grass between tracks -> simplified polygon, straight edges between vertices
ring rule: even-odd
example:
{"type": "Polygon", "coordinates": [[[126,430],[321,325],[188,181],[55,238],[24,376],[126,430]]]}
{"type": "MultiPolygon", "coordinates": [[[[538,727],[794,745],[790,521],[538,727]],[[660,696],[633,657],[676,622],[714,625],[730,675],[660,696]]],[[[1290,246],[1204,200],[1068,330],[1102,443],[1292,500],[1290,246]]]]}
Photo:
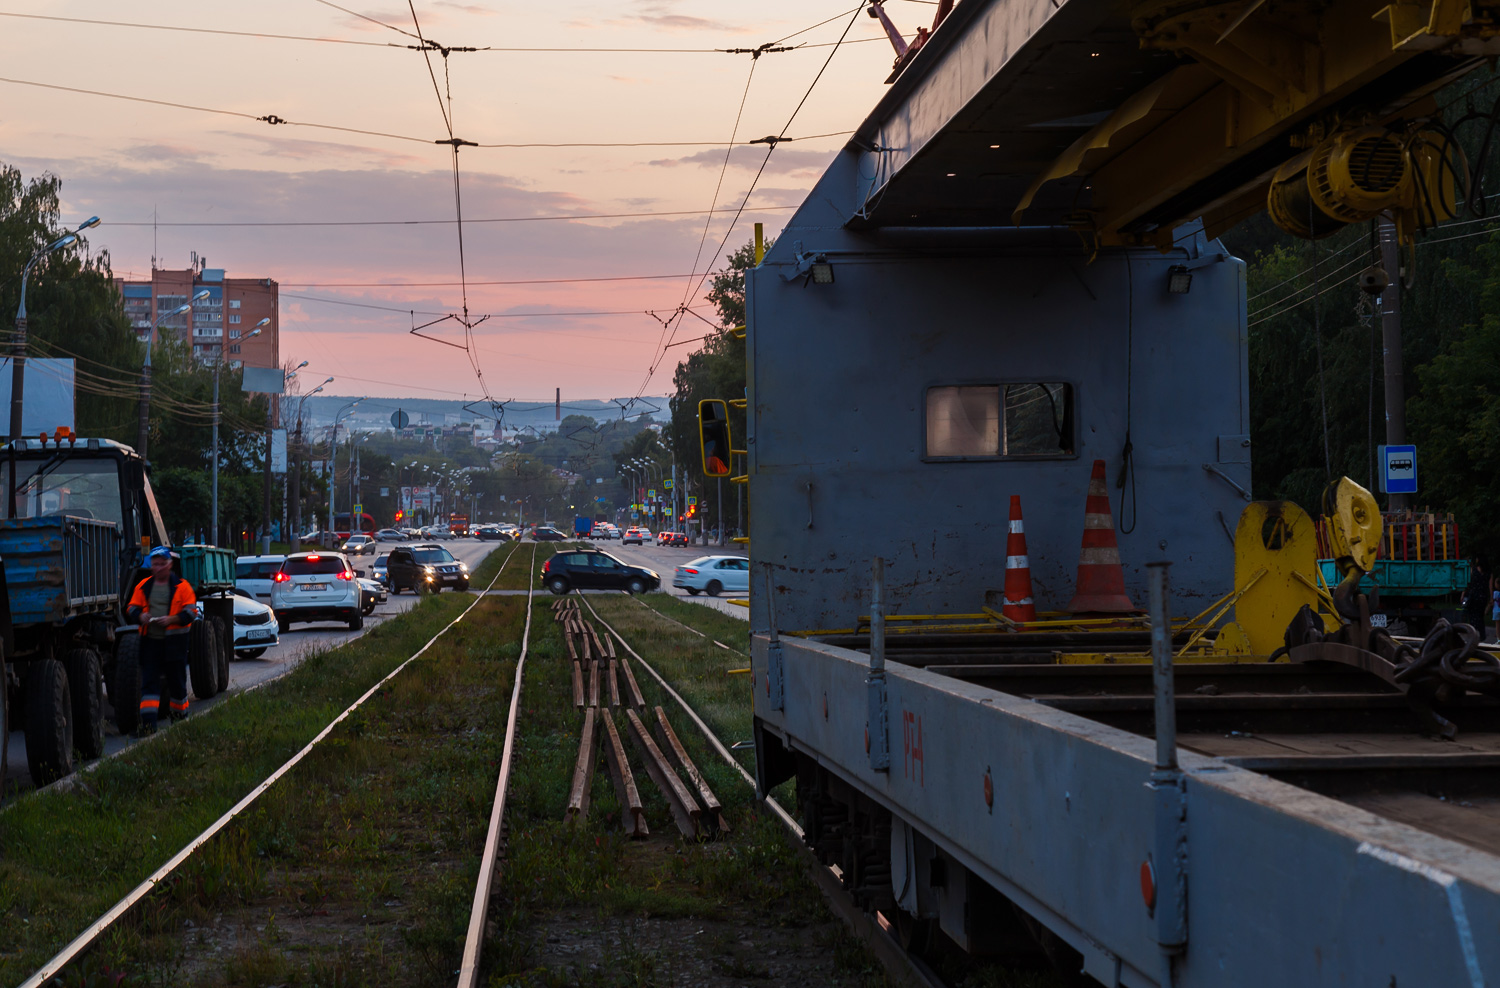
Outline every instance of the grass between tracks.
{"type": "MultiPolygon", "coordinates": [[[[620,810],[603,753],[599,757],[587,820],[573,826],[563,822],[584,715],[572,705],[571,667],[547,597],[538,599],[523,691],[511,792],[508,805],[509,848],[484,954],[489,985],[559,986],[774,985],[881,985],[885,979],[863,948],[828,913],[779,825],[760,811],[742,777],[722,761],[654,680],[637,666],[635,672],[649,709],[662,705],[688,751],[723,804],[732,831],[704,844],[680,837],[666,804],[645,772],[639,749],[626,742],[652,834],[647,840],[629,840],[622,832],[620,810]]],[[[715,714],[734,738],[737,723],[726,707],[715,714]]],[[[617,602],[660,626],[661,622],[623,596],[617,602]]],[[[669,646],[653,646],[647,657],[656,664],[669,646]]],[[[628,739],[625,714],[615,711],[616,725],[628,739]]],[[[668,624],[686,639],[696,636],[668,624]]]]}
{"type": "MultiPolygon", "coordinates": [[[[727,672],[749,666],[749,623],[708,607],[663,594],[650,594],[640,597],[617,595],[588,597],[600,616],[628,640],[673,686],[726,744],[752,738],[751,684],[747,676],[727,672]],[[707,637],[696,635],[672,621],[683,623],[707,637]],[[720,648],[714,641],[730,647],[720,648]]],[[[1019,962],[1019,966],[988,961],[972,961],[955,950],[937,949],[924,958],[943,975],[947,983],[970,988],[1061,988],[1064,982],[1035,963],[1019,962]]],[[[794,782],[787,782],[773,794],[794,816],[797,812],[794,782]]],[[[732,753],[753,773],[754,749],[744,748],[732,753]]]]}
{"type": "MultiPolygon", "coordinates": [[[[98,765],[67,790],[50,790],[27,795],[0,813],[0,983],[16,984],[207,826],[307,742],[347,705],[418,648],[474,600],[456,593],[425,599],[407,614],[380,625],[349,646],[310,655],[285,676],[257,690],[228,698],[224,703],[98,765]]],[[[191,863],[185,878],[173,883],[174,895],[186,884],[204,890],[205,901],[251,863],[265,861],[277,848],[265,844],[266,831],[232,827],[203,858],[208,864],[191,863]]],[[[153,900],[146,913],[160,913],[171,904],[153,900]]],[[[286,779],[271,791],[289,787],[286,779]]],[[[466,628],[462,624],[443,641],[466,628]]]]}

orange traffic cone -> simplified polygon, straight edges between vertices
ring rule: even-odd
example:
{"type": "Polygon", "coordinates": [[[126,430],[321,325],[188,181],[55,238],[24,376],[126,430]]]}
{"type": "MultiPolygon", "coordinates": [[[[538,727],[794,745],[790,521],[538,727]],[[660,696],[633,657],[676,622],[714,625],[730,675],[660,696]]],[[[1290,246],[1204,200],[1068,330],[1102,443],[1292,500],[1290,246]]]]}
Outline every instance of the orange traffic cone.
{"type": "Polygon", "coordinates": [[[1076,594],[1066,609],[1073,613],[1098,612],[1130,612],[1136,609],[1124,590],[1123,569],[1116,540],[1106,485],[1104,460],[1095,460],[1089,485],[1081,554],[1078,570],[1076,594]]]}
{"type": "Polygon", "coordinates": [[[1018,624],[1034,621],[1036,616],[1020,500],[1019,496],[1012,495],[1010,503],[1010,516],[1002,614],[1018,624]]]}

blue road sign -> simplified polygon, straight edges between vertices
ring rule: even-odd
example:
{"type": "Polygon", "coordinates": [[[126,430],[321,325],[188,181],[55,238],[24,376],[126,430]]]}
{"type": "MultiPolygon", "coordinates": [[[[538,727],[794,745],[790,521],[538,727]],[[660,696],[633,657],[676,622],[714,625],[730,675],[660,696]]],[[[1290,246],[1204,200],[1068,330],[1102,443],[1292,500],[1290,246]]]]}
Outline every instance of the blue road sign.
{"type": "Polygon", "coordinates": [[[1379,460],[1381,465],[1380,488],[1382,493],[1393,494],[1414,494],[1418,491],[1417,460],[1416,446],[1412,445],[1380,445],[1379,450],[1379,460]]]}
{"type": "Polygon", "coordinates": [[[394,428],[400,430],[407,428],[411,422],[408,413],[398,409],[397,411],[392,413],[390,419],[394,428]]]}

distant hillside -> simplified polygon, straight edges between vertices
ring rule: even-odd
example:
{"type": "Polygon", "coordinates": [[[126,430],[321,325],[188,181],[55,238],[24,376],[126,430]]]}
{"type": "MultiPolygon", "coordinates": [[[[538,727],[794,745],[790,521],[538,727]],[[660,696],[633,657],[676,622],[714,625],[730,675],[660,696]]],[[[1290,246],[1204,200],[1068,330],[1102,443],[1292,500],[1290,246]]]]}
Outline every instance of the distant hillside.
{"type": "MultiPolygon", "coordinates": [[[[340,425],[352,424],[355,429],[390,428],[390,416],[399,409],[408,415],[412,424],[455,424],[459,422],[472,422],[487,430],[493,430],[495,416],[483,401],[467,404],[455,400],[371,397],[340,418],[340,425]]],[[[554,402],[518,401],[503,406],[504,427],[507,431],[529,427],[538,431],[548,431],[558,426],[554,402]]],[[[303,426],[308,429],[332,424],[335,415],[357,396],[335,396],[315,395],[302,402],[303,426]]],[[[627,400],[570,399],[564,396],[561,415],[585,415],[598,420],[618,420],[622,415],[622,406],[627,400]]],[[[658,421],[665,421],[671,413],[666,397],[641,398],[624,410],[625,417],[636,418],[645,415],[658,421]]]]}

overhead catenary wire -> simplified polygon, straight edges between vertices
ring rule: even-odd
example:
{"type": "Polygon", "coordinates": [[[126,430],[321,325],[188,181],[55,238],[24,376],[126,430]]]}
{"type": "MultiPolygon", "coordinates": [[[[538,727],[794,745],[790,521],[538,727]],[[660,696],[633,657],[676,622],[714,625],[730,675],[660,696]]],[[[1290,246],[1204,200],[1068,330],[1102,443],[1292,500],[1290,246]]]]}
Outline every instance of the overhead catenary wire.
{"type": "MultiPolygon", "coordinates": [[[[292,227],[446,226],[456,224],[456,219],[421,219],[417,220],[300,220],[270,221],[190,221],[168,222],[142,221],[102,222],[101,226],[182,228],[292,227]]],[[[614,213],[570,214],[545,214],[533,216],[470,218],[464,221],[468,225],[485,224],[646,218],[704,215],[707,211],[702,209],[687,210],[641,211],[614,213]]],[[[797,204],[772,204],[753,207],[752,212],[797,209],[797,204]]],[[[724,207],[710,212],[737,212],[734,208],[724,207]]]]}
{"type": "MultiPolygon", "coordinates": [[[[188,33],[254,39],[318,43],[397,50],[409,50],[419,46],[392,42],[384,42],[356,39],[134,22],[7,11],[0,11],[0,17],[80,25],[188,33]]],[[[510,54],[723,54],[729,49],[706,47],[655,47],[633,46],[602,47],[596,46],[486,46],[450,48],[450,51],[503,53],[510,54]]],[[[790,50],[813,49],[829,46],[833,43],[810,43],[797,46],[790,50]]],[[[392,26],[345,9],[345,12],[388,28],[392,26]]],[[[776,45],[788,38],[799,36],[813,28],[806,28],[771,43],[776,45]]],[[[847,43],[882,41],[883,37],[851,39],[847,43]]],[[[908,2],[928,2],[928,0],[908,0],[908,2]]],[[[408,37],[412,35],[393,28],[408,37]]],[[[828,23],[824,21],[813,27],[828,23]]]]}
{"type": "MultiPolygon", "coordinates": [[[[303,127],[424,144],[449,143],[445,140],[436,141],[430,138],[323,123],[290,120],[273,113],[259,115],[244,111],[226,109],[30,80],[0,77],[0,83],[10,84],[191,111],[232,117],[279,126],[303,127]]],[[[465,146],[487,149],[528,149],[691,147],[724,147],[723,141],[633,141],[629,142],[525,142],[503,143],[465,142],[465,146]]],[[[845,131],[778,139],[806,141],[847,135],[853,131],[845,131]]],[[[750,141],[737,146],[746,146],[758,142],[750,141]]]]}
{"type": "MultiPolygon", "coordinates": [[[[789,117],[776,139],[767,141],[767,150],[721,240],[718,248],[713,256],[715,260],[721,256],[760,179],[779,141],[779,137],[787,132],[823,76],[836,53],[866,5],[863,0],[852,12],[848,23],[789,117]]],[[[653,356],[636,397],[644,393],[670,346],[676,329],[669,333],[666,341],[653,356]]],[[[711,260],[688,298],[699,292],[709,276],[713,261],[711,260]]],[[[680,322],[680,315],[675,315],[668,322],[680,322]]]]}

